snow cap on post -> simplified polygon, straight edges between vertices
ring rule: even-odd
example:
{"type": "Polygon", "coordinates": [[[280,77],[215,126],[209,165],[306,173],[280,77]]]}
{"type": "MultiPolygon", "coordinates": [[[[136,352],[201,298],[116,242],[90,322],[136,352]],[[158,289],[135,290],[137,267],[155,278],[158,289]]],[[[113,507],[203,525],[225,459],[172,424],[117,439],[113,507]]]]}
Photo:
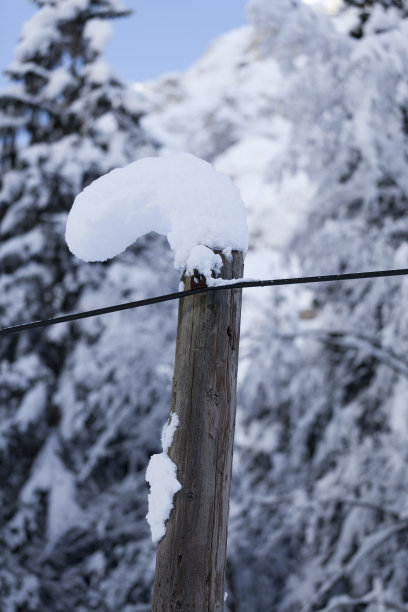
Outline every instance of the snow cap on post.
{"type": "Polygon", "coordinates": [[[220,264],[220,257],[212,253],[212,262],[210,250],[238,250],[246,254],[248,239],[245,208],[238,189],[227,176],[218,172],[208,163],[190,154],[182,153],[155,158],[147,157],[134,162],[123,168],[113,170],[92,183],[77,196],[68,217],[66,229],[66,241],[72,253],[85,261],[104,261],[115,256],[123,251],[141,236],[152,231],[166,235],[174,254],[175,268],[183,272],[194,264],[197,270],[207,276],[210,269],[216,271],[220,264]]]}

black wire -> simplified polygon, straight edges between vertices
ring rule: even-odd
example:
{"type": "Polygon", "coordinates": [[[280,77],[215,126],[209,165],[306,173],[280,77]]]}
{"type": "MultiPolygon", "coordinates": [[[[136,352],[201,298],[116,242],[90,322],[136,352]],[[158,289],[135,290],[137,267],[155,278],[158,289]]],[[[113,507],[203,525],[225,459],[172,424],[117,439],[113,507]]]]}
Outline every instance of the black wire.
{"type": "Polygon", "coordinates": [[[0,329],[0,336],[55,324],[73,321],[90,317],[154,304],[179,299],[193,295],[229,289],[275,286],[317,283],[385,277],[408,275],[408,269],[396,269],[394,270],[384,270],[365,272],[349,273],[304,277],[279,279],[254,281],[239,281],[235,283],[230,282],[225,285],[219,285],[188,290],[154,297],[82,312],[65,315],[53,318],[15,325],[10,327],[0,329]]]}

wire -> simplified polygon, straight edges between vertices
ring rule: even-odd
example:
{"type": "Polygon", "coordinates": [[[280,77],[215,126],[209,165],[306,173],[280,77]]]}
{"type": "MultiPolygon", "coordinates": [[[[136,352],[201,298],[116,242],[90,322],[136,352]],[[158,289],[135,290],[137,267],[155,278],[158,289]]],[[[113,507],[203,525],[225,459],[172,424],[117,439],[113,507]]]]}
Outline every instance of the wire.
{"type": "Polygon", "coordinates": [[[188,290],[149,298],[87,311],[78,313],[74,313],[53,318],[20,324],[0,329],[0,336],[4,336],[9,334],[52,325],[125,310],[183,298],[200,294],[223,290],[234,289],[302,284],[319,283],[338,281],[354,280],[408,275],[408,269],[395,269],[393,270],[384,270],[353,273],[349,273],[281,279],[237,281],[236,283],[229,281],[224,285],[218,285],[188,290]]]}

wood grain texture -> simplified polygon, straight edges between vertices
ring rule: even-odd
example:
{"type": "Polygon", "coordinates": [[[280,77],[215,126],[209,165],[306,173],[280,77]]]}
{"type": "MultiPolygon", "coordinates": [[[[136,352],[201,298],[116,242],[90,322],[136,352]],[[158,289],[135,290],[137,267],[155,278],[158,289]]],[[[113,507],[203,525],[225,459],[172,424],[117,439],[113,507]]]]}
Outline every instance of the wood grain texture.
{"type": "MultiPolygon", "coordinates": [[[[174,507],[166,526],[166,534],[157,546],[156,573],[152,608],[153,612],[184,611],[222,611],[224,607],[224,584],[231,476],[236,408],[236,390],[242,290],[236,289],[188,297],[180,300],[174,375],[171,399],[171,412],[176,412],[181,420],[168,455],[177,464],[177,476],[183,488],[174,496],[174,507]]],[[[223,268],[220,276],[225,279],[240,278],[243,274],[243,254],[234,251],[229,261],[223,256],[223,268]]],[[[187,289],[200,283],[188,276],[184,281],[187,289]]]]}

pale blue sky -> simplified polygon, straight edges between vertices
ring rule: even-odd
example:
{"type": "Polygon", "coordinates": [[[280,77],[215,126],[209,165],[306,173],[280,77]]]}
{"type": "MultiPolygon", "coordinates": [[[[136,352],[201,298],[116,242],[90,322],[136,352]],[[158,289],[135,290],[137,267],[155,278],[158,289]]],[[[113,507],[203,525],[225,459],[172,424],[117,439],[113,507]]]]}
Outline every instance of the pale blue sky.
{"type": "MultiPolygon", "coordinates": [[[[114,35],[108,46],[105,56],[119,75],[128,80],[146,80],[154,78],[163,72],[182,70],[194,63],[213,39],[224,32],[244,24],[246,0],[124,0],[127,6],[134,11],[133,16],[112,22],[114,27],[114,35]]],[[[0,0],[0,67],[2,71],[13,59],[13,51],[20,34],[21,26],[35,11],[35,6],[28,0],[0,0]]],[[[4,86],[6,80],[0,75],[0,86],[4,86]]]]}

